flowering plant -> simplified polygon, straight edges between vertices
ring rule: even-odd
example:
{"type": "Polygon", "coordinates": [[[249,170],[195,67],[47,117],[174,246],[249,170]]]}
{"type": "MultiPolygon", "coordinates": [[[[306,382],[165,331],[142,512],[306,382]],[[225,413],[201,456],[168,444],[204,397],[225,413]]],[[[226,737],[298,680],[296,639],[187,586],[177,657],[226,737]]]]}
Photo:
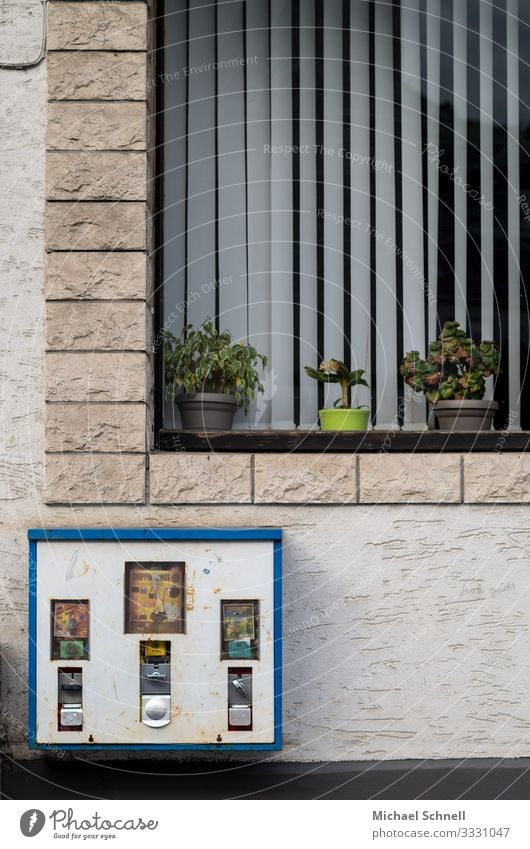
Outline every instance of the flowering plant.
{"type": "Polygon", "coordinates": [[[364,377],[365,371],[361,369],[350,371],[344,362],[334,359],[326,361],[322,361],[318,370],[305,365],[305,371],[308,376],[324,383],[336,383],[341,385],[341,398],[334,403],[334,407],[338,407],[342,409],[349,409],[348,394],[350,388],[359,385],[369,386],[364,377]]]}

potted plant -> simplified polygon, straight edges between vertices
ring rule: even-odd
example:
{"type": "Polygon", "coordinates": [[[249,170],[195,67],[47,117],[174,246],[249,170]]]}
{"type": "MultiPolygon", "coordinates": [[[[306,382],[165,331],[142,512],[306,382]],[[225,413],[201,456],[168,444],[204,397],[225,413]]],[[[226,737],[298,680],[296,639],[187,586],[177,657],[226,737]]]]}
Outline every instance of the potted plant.
{"type": "Polygon", "coordinates": [[[308,376],[321,382],[341,384],[341,398],[336,401],[333,408],[325,409],[319,411],[321,430],[330,431],[365,431],[368,425],[369,409],[364,406],[351,408],[348,399],[349,388],[359,385],[369,386],[364,377],[365,371],[362,369],[350,371],[344,362],[334,359],[327,361],[322,361],[318,370],[305,365],[305,371],[308,376]]]}
{"type": "Polygon", "coordinates": [[[440,430],[474,431],[490,429],[498,404],[490,400],[484,400],[486,378],[500,374],[500,350],[494,341],[484,341],[477,345],[460,327],[457,321],[449,321],[444,324],[438,340],[429,343],[427,359],[422,359],[418,351],[412,351],[405,356],[400,367],[400,372],[408,385],[417,392],[422,392],[433,406],[440,430]]]}
{"type": "Polygon", "coordinates": [[[230,430],[237,407],[242,407],[246,414],[250,403],[258,392],[264,392],[257,369],[258,365],[266,366],[267,358],[250,345],[234,342],[229,331],[218,332],[213,322],[208,320],[197,329],[190,325],[185,326],[179,339],[168,331],[164,331],[164,369],[166,393],[168,397],[174,396],[182,417],[182,428],[188,430],[230,430]]]}

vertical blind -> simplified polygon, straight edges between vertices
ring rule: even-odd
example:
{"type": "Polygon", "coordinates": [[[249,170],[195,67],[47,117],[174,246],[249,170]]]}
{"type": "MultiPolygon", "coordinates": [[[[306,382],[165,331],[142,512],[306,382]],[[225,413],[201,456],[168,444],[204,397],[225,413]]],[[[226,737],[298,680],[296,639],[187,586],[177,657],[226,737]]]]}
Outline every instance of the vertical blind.
{"type": "MultiPolygon", "coordinates": [[[[269,356],[265,395],[254,402],[248,419],[238,413],[236,427],[313,427],[319,407],[332,404],[338,393],[307,378],[302,366],[334,357],[366,371],[372,389],[356,392],[356,403],[370,405],[375,428],[424,427],[426,414],[425,401],[409,393],[397,371],[406,350],[424,351],[444,321],[456,318],[476,339],[495,338],[502,347],[502,372],[494,391],[500,406],[498,425],[514,428],[530,425],[527,361],[529,316],[527,290],[529,249],[530,193],[527,146],[530,126],[526,84],[530,54],[528,15],[520,0],[255,0],[206,3],[202,0],[166,0],[164,72],[156,84],[163,86],[163,325],[177,334],[187,322],[198,325],[208,317],[269,356]]],[[[165,425],[178,426],[174,405],[167,404],[165,425]]]]}

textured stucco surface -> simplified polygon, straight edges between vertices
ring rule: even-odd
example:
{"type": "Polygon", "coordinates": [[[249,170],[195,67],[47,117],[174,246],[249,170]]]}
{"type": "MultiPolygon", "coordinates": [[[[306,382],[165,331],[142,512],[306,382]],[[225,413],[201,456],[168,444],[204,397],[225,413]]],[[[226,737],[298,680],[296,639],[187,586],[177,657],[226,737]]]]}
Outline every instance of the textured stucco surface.
{"type": "MultiPolygon", "coordinates": [[[[15,755],[26,756],[27,532],[28,527],[238,527],[275,526],[284,527],[284,750],[278,757],[285,760],[339,760],[383,758],[516,757],[530,754],[530,631],[529,508],[524,504],[421,504],[425,481],[410,473],[406,485],[420,503],[332,506],[304,504],[142,504],[100,505],[98,495],[143,500],[147,479],[143,458],[130,454],[48,456],[65,499],[75,492],[93,502],[89,507],[44,504],[44,241],[46,68],[42,65],[30,71],[0,72],[0,141],[4,165],[0,172],[0,260],[3,274],[0,314],[2,458],[0,536],[2,558],[0,596],[1,691],[0,720],[4,747],[15,755]]],[[[146,357],[144,353],[49,353],[46,382],[48,399],[63,403],[93,401],[143,401],[146,397],[146,357]]],[[[515,490],[501,489],[503,456],[489,459],[497,464],[488,476],[481,456],[475,470],[465,457],[464,476],[476,501],[527,497],[526,469],[518,457],[510,459],[518,482],[515,490]]],[[[156,470],[163,500],[173,500],[170,476],[184,468],[207,488],[213,479],[190,458],[178,454],[156,470]]],[[[277,477],[272,464],[260,481],[271,490],[297,492],[293,466],[279,463],[277,477]]],[[[350,474],[325,466],[329,459],[314,466],[326,488],[338,480],[350,495],[350,474]]],[[[234,484],[249,493],[248,461],[241,457],[234,484]]],[[[461,482],[449,463],[444,480],[459,494],[461,482]]],[[[393,466],[393,493],[403,469],[393,466]]],[[[83,440],[83,428],[68,432],[83,440]]],[[[65,420],[53,430],[59,438],[65,420]]],[[[361,456],[361,495],[365,471],[361,456]]],[[[227,460],[207,461],[212,468],[227,460]]],[[[379,492],[384,496],[384,482],[378,479],[379,492]]],[[[63,247],[71,247],[73,229],[63,247]]],[[[55,80],[60,79],[55,56],[55,80]]]]}

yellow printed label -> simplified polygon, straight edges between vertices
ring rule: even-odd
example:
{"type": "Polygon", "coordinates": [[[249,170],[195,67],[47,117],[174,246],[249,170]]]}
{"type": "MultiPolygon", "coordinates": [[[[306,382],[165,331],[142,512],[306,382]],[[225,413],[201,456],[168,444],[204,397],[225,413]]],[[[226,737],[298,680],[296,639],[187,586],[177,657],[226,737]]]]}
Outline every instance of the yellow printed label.
{"type": "Polygon", "coordinates": [[[149,641],[145,643],[145,647],[144,651],[146,657],[161,656],[165,656],[166,652],[166,645],[165,641],[149,641]]]}

